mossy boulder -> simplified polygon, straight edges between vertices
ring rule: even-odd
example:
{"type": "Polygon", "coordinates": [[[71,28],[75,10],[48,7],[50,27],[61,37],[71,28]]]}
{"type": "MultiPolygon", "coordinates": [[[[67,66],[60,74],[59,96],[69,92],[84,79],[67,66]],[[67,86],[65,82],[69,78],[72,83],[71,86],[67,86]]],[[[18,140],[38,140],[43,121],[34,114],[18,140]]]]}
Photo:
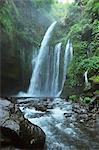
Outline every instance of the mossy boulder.
{"type": "Polygon", "coordinates": [[[0,148],[6,147],[8,149],[10,146],[13,149],[17,148],[22,149],[29,149],[42,150],[44,146],[45,142],[45,138],[46,138],[45,134],[41,128],[31,123],[31,122],[24,118],[23,114],[22,113],[19,108],[18,104],[16,104],[15,99],[7,98],[10,100],[4,99],[0,99],[0,148]],[[11,102],[14,101],[13,103],[11,102]]]}

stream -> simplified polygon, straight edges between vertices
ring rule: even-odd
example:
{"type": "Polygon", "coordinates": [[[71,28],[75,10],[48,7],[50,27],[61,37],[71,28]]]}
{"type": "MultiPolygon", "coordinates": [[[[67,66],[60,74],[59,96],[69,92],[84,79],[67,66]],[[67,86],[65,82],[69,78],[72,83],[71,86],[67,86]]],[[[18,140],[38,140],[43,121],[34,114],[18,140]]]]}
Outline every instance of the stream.
{"type": "Polygon", "coordinates": [[[42,128],[46,135],[46,146],[45,150],[98,150],[99,148],[99,142],[98,144],[99,138],[99,132],[98,134],[99,128],[99,120],[97,120],[95,126],[92,128],[85,127],[78,123],[77,122],[75,115],[69,115],[73,113],[72,110],[72,106],[74,105],[70,102],[67,102],[59,98],[51,99],[50,98],[47,100],[42,100],[44,99],[37,100],[35,99],[32,101],[33,105],[31,105],[31,98],[28,102],[28,104],[21,104],[20,107],[21,110],[24,114],[25,118],[27,118],[30,122],[39,126],[42,128]],[[34,103],[38,103],[39,106],[45,104],[49,103],[47,109],[44,111],[40,110],[36,110],[38,109],[32,106],[36,104],[34,103]],[[64,113],[68,113],[68,117],[65,117],[64,113]]]}

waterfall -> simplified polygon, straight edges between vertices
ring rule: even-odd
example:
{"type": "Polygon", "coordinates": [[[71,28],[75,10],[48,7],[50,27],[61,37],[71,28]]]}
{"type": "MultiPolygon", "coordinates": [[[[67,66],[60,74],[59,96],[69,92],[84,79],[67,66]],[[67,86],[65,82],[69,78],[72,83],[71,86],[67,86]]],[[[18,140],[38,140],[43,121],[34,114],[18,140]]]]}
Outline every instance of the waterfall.
{"type": "Polygon", "coordinates": [[[56,96],[59,91],[59,70],[60,60],[60,56],[61,44],[63,43],[58,43],[58,45],[57,43],[55,47],[54,58],[53,71],[53,76],[52,85],[52,89],[51,89],[54,96],[56,96]]]}
{"type": "Polygon", "coordinates": [[[85,82],[86,88],[89,84],[88,79],[88,72],[87,70],[84,74],[85,82]]]}
{"type": "Polygon", "coordinates": [[[63,75],[62,83],[61,88],[58,94],[56,95],[59,96],[60,95],[64,86],[64,85],[66,78],[67,70],[68,66],[71,61],[73,57],[73,50],[72,43],[70,41],[70,39],[69,39],[66,45],[64,57],[64,62],[63,75]]]}
{"type": "Polygon", "coordinates": [[[63,77],[62,88],[63,88],[65,80],[66,80],[67,68],[69,64],[72,59],[73,55],[73,53],[72,42],[71,44],[69,39],[66,45],[65,53],[64,58],[64,64],[63,77]]]}
{"type": "Polygon", "coordinates": [[[35,54],[35,53],[33,54],[32,63],[32,70],[33,68],[32,76],[30,81],[30,85],[28,90],[27,93],[20,92],[18,96],[22,96],[27,97],[25,96],[38,97],[55,97],[60,96],[61,93],[66,79],[67,68],[69,64],[72,59],[73,55],[73,49],[72,44],[69,39],[66,45],[65,51],[62,51],[61,47],[62,43],[58,43],[56,44],[54,50],[53,47],[49,46],[49,42],[51,38],[56,22],[53,23],[52,23],[46,32],[42,41],[41,46],[39,52],[35,54]],[[61,60],[61,54],[64,54],[64,58],[63,56],[61,60]]]}
{"type": "Polygon", "coordinates": [[[73,47],[71,42],[70,44],[70,62],[72,60],[73,56],[73,47]]]}
{"type": "MultiPolygon", "coordinates": [[[[41,86],[40,84],[41,84],[42,73],[41,72],[42,68],[42,64],[43,64],[48,54],[48,44],[52,34],[52,32],[56,24],[56,20],[55,22],[50,25],[52,26],[50,26],[45,34],[43,39],[41,45],[38,56],[37,61],[35,65],[34,72],[33,70],[32,77],[30,83],[30,85],[28,91],[28,95],[35,96],[41,96],[41,92],[39,87],[41,86]]],[[[42,88],[42,89],[44,88],[42,84],[42,88]]]]}

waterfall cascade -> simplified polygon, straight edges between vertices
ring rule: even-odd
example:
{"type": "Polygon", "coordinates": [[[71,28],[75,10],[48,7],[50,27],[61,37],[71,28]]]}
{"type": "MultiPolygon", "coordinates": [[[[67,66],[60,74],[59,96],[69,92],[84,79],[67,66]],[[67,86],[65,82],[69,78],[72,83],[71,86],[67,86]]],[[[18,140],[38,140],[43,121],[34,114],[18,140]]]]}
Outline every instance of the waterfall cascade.
{"type": "MultiPolygon", "coordinates": [[[[19,96],[39,97],[55,97],[59,96],[63,88],[65,80],[66,80],[66,76],[67,68],[72,58],[73,54],[73,50],[72,45],[69,39],[68,42],[67,42],[64,54],[64,58],[62,58],[63,59],[64,59],[63,63],[60,62],[62,61],[61,58],[61,53],[63,53],[61,47],[62,43],[57,43],[54,50],[49,47],[49,42],[51,38],[53,31],[57,22],[53,22],[55,23],[52,23],[45,34],[41,44],[40,50],[39,50],[37,58],[36,56],[36,61],[34,66],[33,67],[33,71],[32,76],[30,81],[30,85],[28,90],[26,94],[21,92],[20,91],[19,96]],[[62,64],[60,67],[60,63],[62,64]],[[63,65],[63,69],[62,67],[63,65]]],[[[33,58],[34,60],[34,57],[33,58]]],[[[32,61],[33,63],[33,60],[32,61]]]]}
{"type": "Polygon", "coordinates": [[[88,71],[89,70],[85,71],[84,76],[85,84],[85,88],[87,88],[87,89],[91,87],[91,85],[89,81],[88,80],[88,71]]]}
{"type": "Polygon", "coordinates": [[[84,74],[85,80],[86,87],[88,84],[88,76],[87,78],[88,71],[87,70],[84,74]]]}
{"type": "Polygon", "coordinates": [[[52,84],[51,93],[54,93],[52,94],[56,96],[59,91],[59,74],[60,60],[60,55],[61,47],[61,43],[57,43],[59,44],[56,44],[54,54],[54,60],[53,69],[53,73],[52,84]]]}
{"type": "MultiPolygon", "coordinates": [[[[45,62],[47,55],[48,57],[49,51],[48,44],[52,34],[52,32],[56,24],[56,20],[55,22],[50,25],[52,26],[50,26],[45,34],[43,39],[41,45],[38,56],[37,61],[35,65],[35,68],[34,68],[30,83],[30,85],[28,91],[28,95],[36,97],[35,96],[39,97],[42,96],[46,95],[44,94],[45,92],[45,88],[46,82],[48,79],[47,79],[44,81],[45,83],[42,83],[43,79],[43,77],[42,72],[43,74],[46,72],[43,72],[44,70],[43,71],[44,67],[44,60],[45,62]],[[43,92],[41,91],[44,90],[43,92]]],[[[46,66],[45,67],[47,70],[46,66]]]]}
{"type": "Polygon", "coordinates": [[[73,55],[73,53],[72,42],[71,44],[69,39],[66,45],[64,57],[64,65],[63,76],[62,87],[63,89],[64,83],[66,79],[67,68],[69,64],[72,59],[73,55]]]}
{"type": "Polygon", "coordinates": [[[67,68],[73,57],[73,49],[72,44],[69,39],[66,45],[64,56],[64,62],[63,75],[61,86],[61,88],[57,95],[59,96],[61,93],[64,86],[65,80],[66,80],[67,68]]]}

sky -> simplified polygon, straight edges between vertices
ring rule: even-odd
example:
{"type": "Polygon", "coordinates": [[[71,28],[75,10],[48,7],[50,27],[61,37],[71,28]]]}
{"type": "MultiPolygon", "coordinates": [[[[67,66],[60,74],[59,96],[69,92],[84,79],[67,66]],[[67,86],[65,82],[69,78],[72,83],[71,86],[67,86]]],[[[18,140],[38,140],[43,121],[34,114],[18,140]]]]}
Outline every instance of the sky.
{"type": "Polygon", "coordinates": [[[75,1],[73,0],[58,0],[59,3],[63,3],[63,4],[67,3],[71,3],[75,1]]]}

